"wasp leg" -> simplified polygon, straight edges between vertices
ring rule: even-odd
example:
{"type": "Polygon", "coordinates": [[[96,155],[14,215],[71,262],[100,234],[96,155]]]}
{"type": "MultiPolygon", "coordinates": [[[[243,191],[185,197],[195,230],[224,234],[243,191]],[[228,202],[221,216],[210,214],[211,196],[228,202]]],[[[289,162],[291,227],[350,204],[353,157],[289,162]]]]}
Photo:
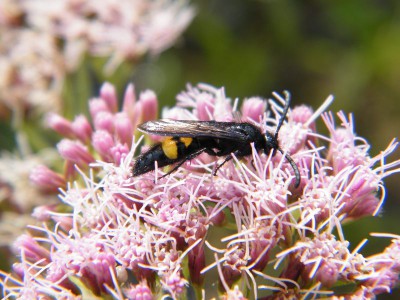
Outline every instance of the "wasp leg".
{"type": "MultiPolygon", "coordinates": [[[[227,155],[223,162],[219,165],[217,167],[215,170],[213,175],[216,176],[218,170],[227,162],[233,159],[233,158],[232,154],[228,154],[230,155],[227,155]]],[[[237,150],[234,152],[232,153],[237,157],[242,157],[243,155],[242,156],[243,151],[240,149],[241,150],[237,150]]]]}
{"type": "Polygon", "coordinates": [[[162,176],[157,179],[159,180],[169,175],[177,170],[181,165],[187,161],[192,159],[199,155],[203,152],[204,152],[204,149],[202,149],[188,156],[184,159],[176,164],[173,168],[173,169],[168,172],[162,176]]]}
{"type": "Polygon", "coordinates": [[[227,162],[231,160],[234,157],[230,154],[228,155],[227,155],[223,162],[217,166],[215,170],[213,175],[215,176],[217,175],[217,171],[227,162]]]}

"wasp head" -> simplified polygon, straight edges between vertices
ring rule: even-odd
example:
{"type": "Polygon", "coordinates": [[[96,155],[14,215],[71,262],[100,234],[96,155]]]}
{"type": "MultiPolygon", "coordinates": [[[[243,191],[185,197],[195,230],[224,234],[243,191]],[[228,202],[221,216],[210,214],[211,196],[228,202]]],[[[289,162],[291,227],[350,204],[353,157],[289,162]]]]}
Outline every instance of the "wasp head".
{"type": "Polygon", "coordinates": [[[279,148],[279,143],[276,137],[270,133],[268,132],[266,132],[265,137],[265,142],[264,153],[268,156],[271,150],[273,151],[273,155],[275,155],[276,149],[277,151],[280,147],[279,148]]]}
{"type": "Polygon", "coordinates": [[[278,136],[279,132],[284,120],[285,119],[289,109],[290,103],[290,99],[289,95],[286,96],[287,100],[281,116],[277,127],[274,135],[268,132],[266,132],[265,137],[266,143],[264,149],[265,154],[268,156],[272,148],[273,153],[271,154],[275,156],[276,150],[282,153],[290,164],[294,171],[296,182],[295,180],[295,185],[296,189],[299,186],[300,182],[300,173],[296,164],[292,158],[280,148],[278,140],[278,136]]]}

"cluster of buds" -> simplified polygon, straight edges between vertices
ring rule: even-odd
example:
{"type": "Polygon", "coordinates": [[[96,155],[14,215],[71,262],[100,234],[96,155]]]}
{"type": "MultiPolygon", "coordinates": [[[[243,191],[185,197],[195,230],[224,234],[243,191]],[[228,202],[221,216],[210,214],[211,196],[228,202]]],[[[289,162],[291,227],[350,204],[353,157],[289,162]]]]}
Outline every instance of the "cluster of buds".
{"type": "MultiPolygon", "coordinates": [[[[138,124],[156,118],[157,98],[153,92],[147,90],[136,99],[132,84],[126,89],[121,112],[117,108],[117,96],[111,84],[104,84],[100,92],[100,97],[89,102],[92,123],[82,115],[71,122],[55,114],[49,117],[50,126],[65,137],[58,145],[59,154],[65,159],[65,174],[58,174],[42,166],[30,176],[38,186],[48,191],[61,190],[62,205],[37,208],[34,215],[44,223],[42,227],[32,227],[30,235],[22,235],[13,247],[22,260],[14,266],[14,274],[2,274],[3,292],[8,296],[39,298],[61,295],[66,299],[109,296],[118,299],[157,299],[164,296],[181,299],[194,295],[208,299],[218,295],[224,299],[282,299],[328,297],[335,299],[358,299],[391,291],[398,282],[400,249],[400,237],[391,235],[392,243],[380,253],[367,257],[361,253],[361,245],[351,250],[342,225],[347,221],[355,221],[366,216],[375,216],[382,206],[384,191],[382,179],[400,171],[400,160],[385,164],[385,160],[395,149],[398,143],[393,141],[377,156],[369,157],[369,143],[355,135],[352,117],[338,112],[340,124],[336,126],[334,115],[325,111],[331,100],[331,96],[315,111],[304,105],[290,110],[279,134],[280,147],[289,153],[299,168],[301,179],[299,187],[294,186],[293,168],[281,153],[260,154],[255,149],[250,157],[239,160],[235,158],[219,169],[217,176],[211,174],[218,162],[204,153],[184,164],[172,174],[159,180],[166,170],[159,169],[132,178],[132,166],[138,154],[146,149],[136,130],[138,124]],[[321,116],[330,136],[325,136],[317,131],[316,120],[321,116]],[[352,285],[353,289],[343,294],[336,294],[337,287],[345,284],[352,285]]],[[[177,106],[163,111],[163,117],[179,119],[233,121],[238,105],[225,95],[224,89],[201,84],[178,95],[177,106]]],[[[244,100],[240,110],[242,121],[255,123],[263,130],[273,132],[289,95],[274,94],[274,100],[252,97],[244,100]]]]}

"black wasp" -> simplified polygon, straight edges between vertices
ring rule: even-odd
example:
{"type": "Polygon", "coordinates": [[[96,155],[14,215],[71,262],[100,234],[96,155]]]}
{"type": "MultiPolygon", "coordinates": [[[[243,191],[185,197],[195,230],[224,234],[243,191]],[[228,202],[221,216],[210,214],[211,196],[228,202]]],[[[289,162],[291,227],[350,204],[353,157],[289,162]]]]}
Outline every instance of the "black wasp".
{"type": "MultiPolygon", "coordinates": [[[[278,151],[284,154],[283,150],[279,147],[278,138],[278,134],[289,108],[290,102],[288,98],[276,129],[275,134],[261,132],[260,128],[250,123],[244,122],[193,121],[189,120],[172,120],[166,119],[147,122],[139,125],[138,129],[143,132],[150,134],[169,137],[160,143],[155,145],[149,150],[138,157],[135,162],[133,168],[133,177],[146,173],[155,169],[155,161],[161,167],[176,164],[164,177],[170,174],[176,170],[185,162],[194,158],[204,152],[212,156],[225,156],[224,161],[215,169],[214,176],[221,166],[233,158],[232,153],[238,158],[249,156],[252,152],[251,143],[254,143],[255,150],[262,151],[267,155],[272,151],[278,151]]],[[[297,188],[300,183],[300,174],[297,166],[293,159],[286,153],[285,157],[291,165],[294,171],[296,180],[295,187],[297,188]]]]}

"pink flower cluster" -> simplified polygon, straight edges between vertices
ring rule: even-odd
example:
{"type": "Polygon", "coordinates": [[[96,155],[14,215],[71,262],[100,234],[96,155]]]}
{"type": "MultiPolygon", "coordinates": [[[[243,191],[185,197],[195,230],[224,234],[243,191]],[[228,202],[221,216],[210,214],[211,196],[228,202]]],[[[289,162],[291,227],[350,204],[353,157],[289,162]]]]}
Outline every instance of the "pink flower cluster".
{"type": "MultiPolygon", "coordinates": [[[[295,189],[293,169],[281,153],[266,155],[255,152],[248,158],[227,163],[212,177],[212,172],[218,162],[204,154],[185,164],[169,176],[158,179],[166,170],[159,169],[137,177],[131,177],[132,163],[143,147],[136,128],[138,124],[156,118],[157,98],[152,91],[143,92],[136,100],[133,85],[127,88],[120,112],[115,89],[109,84],[103,84],[99,97],[89,102],[92,123],[82,115],[71,121],[56,115],[48,116],[51,127],[65,137],[57,146],[65,162],[65,174],[58,174],[44,167],[38,168],[31,176],[34,183],[48,191],[61,190],[61,205],[37,208],[34,215],[43,222],[43,227],[32,227],[30,235],[21,236],[13,249],[22,258],[14,267],[14,274],[3,274],[2,281],[5,296],[53,297],[56,293],[66,299],[75,299],[85,295],[102,296],[109,295],[117,299],[156,299],[168,295],[175,299],[185,298],[190,292],[207,299],[218,296],[218,285],[222,299],[282,299],[328,297],[335,299],[357,299],[390,292],[398,282],[400,249],[400,236],[391,236],[392,244],[380,253],[367,257],[360,252],[362,244],[351,251],[342,226],[345,221],[355,221],[365,216],[375,216],[382,206],[384,195],[383,178],[400,171],[400,161],[385,163],[386,158],[398,147],[394,140],[376,157],[368,156],[369,144],[355,135],[352,117],[339,112],[337,126],[333,114],[324,112],[331,101],[330,96],[316,112],[306,106],[293,107],[279,134],[280,146],[292,156],[301,172],[301,185],[295,189]],[[316,119],[321,116],[330,136],[324,136],[317,131],[316,119]],[[350,283],[354,289],[346,294],[335,295],[335,287],[350,283]]],[[[273,94],[274,99],[267,100],[257,97],[245,99],[241,107],[225,95],[225,91],[205,84],[199,84],[178,95],[177,106],[163,111],[163,117],[179,119],[233,121],[238,110],[243,121],[253,122],[261,128],[273,132],[289,94],[273,94]]]]}
{"type": "Polygon", "coordinates": [[[194,8],[185,0],[103,0],[100,5],[98,1],[78,0],[20,0],[16,1],[2,0],[0,4],[0,73],[0,102],[21,117],[29,109],[35,109],[41,112],[60,111],[62,102],[62,91],[66,75],[75,72],[82,63],[85,55],[107,59],[103,72],[111,75],[122,62],[137,63],[145,54],[157,55],[172,46],[191,22],[195,14],[194,8]]]}
{"type": "Polygon", "coordinates": [[[35,28],[59,38],[65,42],[66,61],[73,66],[80,58],[85,50],[92,55],[104,57],[111,56],[110,63],[114,68],[124,60],[137,59],[147,52],[155,56],[171,46],[190,23],[194,16],[194,9],[188,5],[188,1],[164,0],[149,1],[145,0],[122,0],[118,1],[112,0],[103,0],[100,6],[97,1],[77,0],[61,0],[57,1],[47,0],[34,1],[30,0],[21,0],[21,6],[26,15],[26,21],[35,28]]]}

